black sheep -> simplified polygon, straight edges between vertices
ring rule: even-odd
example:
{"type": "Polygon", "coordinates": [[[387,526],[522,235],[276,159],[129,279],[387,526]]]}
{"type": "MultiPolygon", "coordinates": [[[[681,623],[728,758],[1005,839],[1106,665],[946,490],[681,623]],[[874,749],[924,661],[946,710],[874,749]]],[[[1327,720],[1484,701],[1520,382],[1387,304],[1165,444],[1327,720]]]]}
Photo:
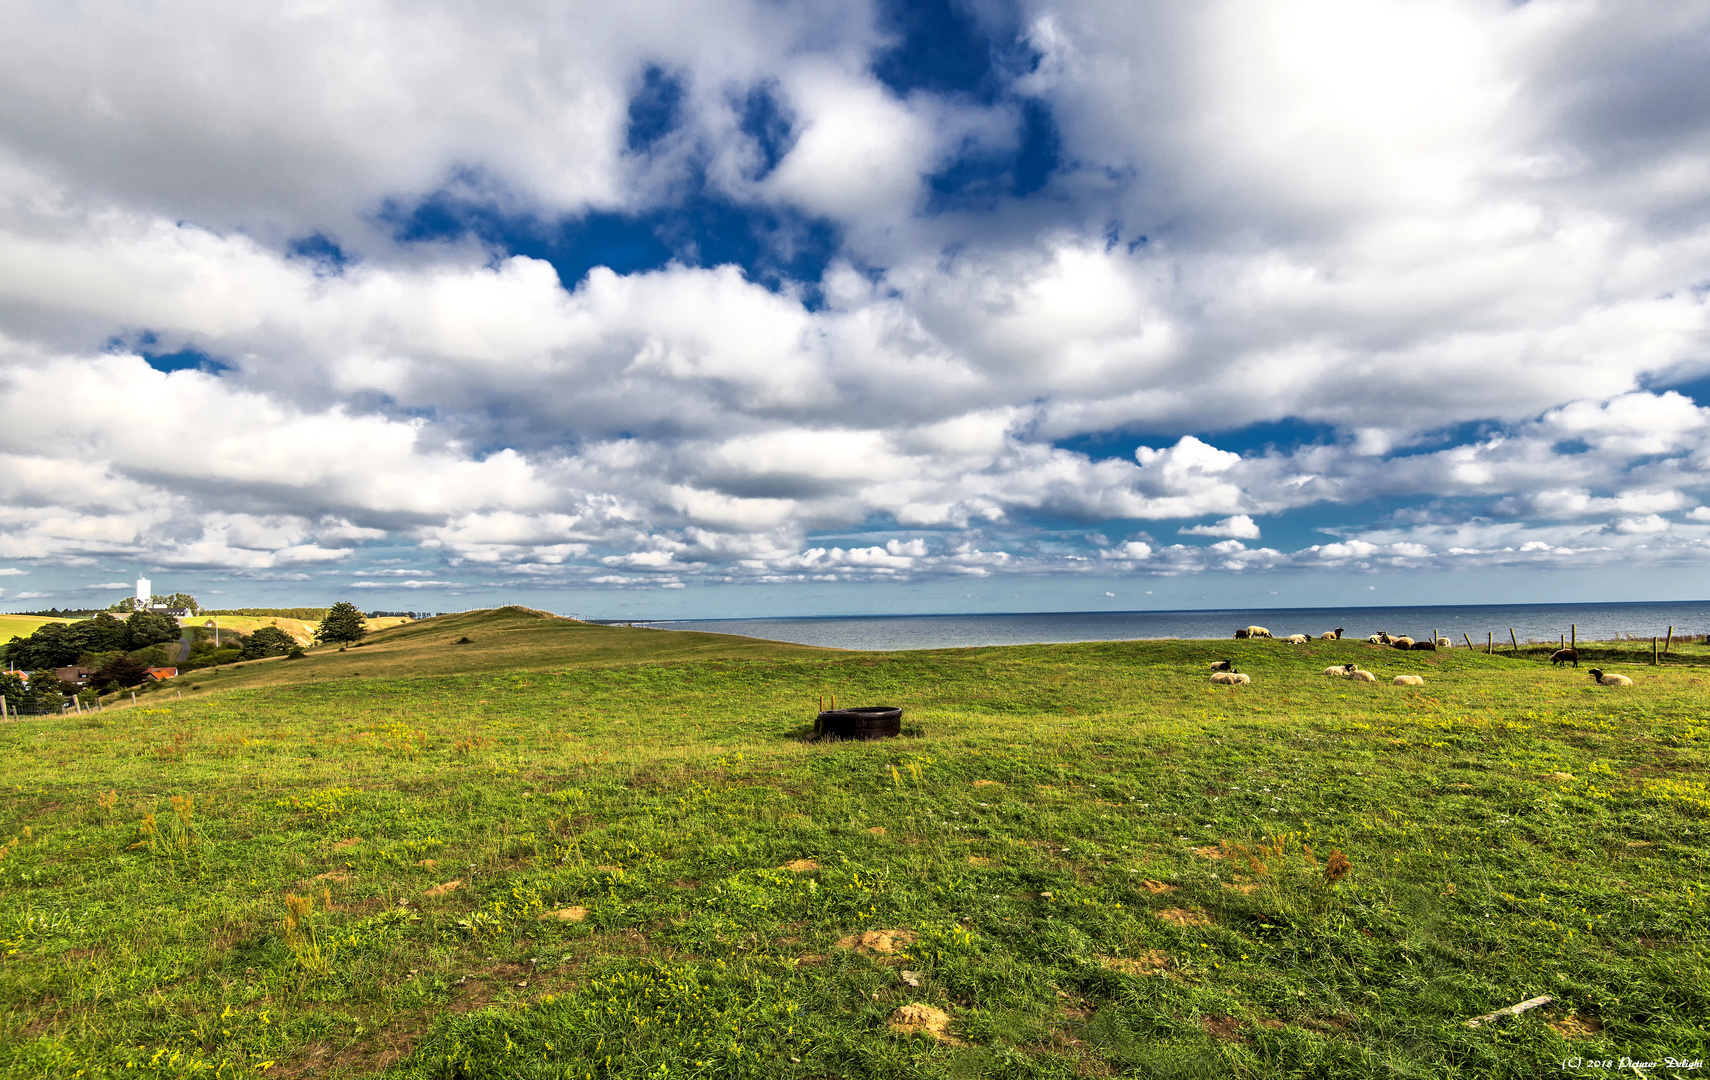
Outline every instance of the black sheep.
{"type": "Polygon", "coordinates": [[[1570,662],[1577,669],[1579,665],[1579,655],[1575,649],[1569,648],[1563,648],[1552,654],[1550,660],[1553,666],[1570,662]]]}

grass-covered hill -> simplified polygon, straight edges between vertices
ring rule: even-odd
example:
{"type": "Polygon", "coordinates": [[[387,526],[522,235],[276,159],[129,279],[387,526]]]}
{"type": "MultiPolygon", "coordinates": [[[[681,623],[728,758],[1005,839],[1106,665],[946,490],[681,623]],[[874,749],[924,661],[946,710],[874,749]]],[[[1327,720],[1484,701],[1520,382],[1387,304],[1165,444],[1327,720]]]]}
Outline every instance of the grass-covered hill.
{"type": "Polygon", "coordinates": [[[601,627],[506,609],[425,621],[374,635],[364,647],[228,668],[182,699],[157,695],[138,707],[0,727],[0,1076],[789,1077],[1539,1077],[1564,1061],[1703,1059],[1710,1006],[1705,693],[1710,668],[1615,655],[1632,688],[1595,687],[1584,672],[1480,652],[1402,653],[1355,643],[1136,642],[856,654],[701,634],[601,627]],[[905,707],[904,738],[832,746],[803,741],[818,699],[905,707]],[[1554,1000],[1510,1023],[1468,1029],[1465,1020],[1541,995],[1554,1000]],[[1385,677],[1376,685],[1324,677],[1323,667],[1351,659],[1385,677]],[[1230,656],[1251,686],[1211,686],[1206,662],[1230,656]],[[1390,686],[1400,673],[1424,675],[1425,687],[1390,686]]]}

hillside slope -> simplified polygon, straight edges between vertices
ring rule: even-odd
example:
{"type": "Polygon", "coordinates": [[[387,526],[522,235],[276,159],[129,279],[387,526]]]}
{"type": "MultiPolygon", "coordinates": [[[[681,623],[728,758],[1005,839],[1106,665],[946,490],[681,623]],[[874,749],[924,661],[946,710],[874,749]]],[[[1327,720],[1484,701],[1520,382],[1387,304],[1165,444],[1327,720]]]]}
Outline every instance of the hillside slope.
{"type": "Polygon", "coordinates": [[[299,660],[276,659],[193,673],[195,680],[207,689],[303,684],[348,677],[400,678],[485,672],[520,671],[614,664],[717,659],[758,659],[800,655],[839,655],[839,651],[727,635],[594,625],[531,609],[515,606],[443,616],[407,623],[371,633],[362,644],[342,652],[333,647],[318,647],[299,660]]]}

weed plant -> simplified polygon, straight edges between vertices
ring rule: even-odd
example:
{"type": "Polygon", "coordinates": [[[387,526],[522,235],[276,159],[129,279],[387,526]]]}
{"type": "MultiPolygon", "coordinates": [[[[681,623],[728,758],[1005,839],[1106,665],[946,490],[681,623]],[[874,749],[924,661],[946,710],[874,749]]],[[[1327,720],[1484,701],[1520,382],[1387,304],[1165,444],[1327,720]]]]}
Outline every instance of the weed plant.
{"type": "Polygon", "coordinates": [[[559,644],[533,647],[512,613],[412,624],[351,652],[254,664],[201,694],[0,727],[0,1077],[1071,1077],[1539,1077],[1564,1062],[1704,1060],[1708,1025],[1705,666],[1623,667],[1636,687],[1598,688],[1583,673],[1480,651],[1404,653],[1358,644],[1143,642],[857,654],[613,629],[549,629],[559,644]],[[902,705],[904,737],[877,743],[808,743],[816,701],[835,692],[840,703],[902,705]],[[950,1015],[946,1039],[886,1028],[898,1007],[919,1001],[950,1015]],[[1555,1001],[1507,1024],[1467,1028],[1466,1020],[1542,994],[1555,1001]],[[1230,655],[1253,685],[1211,686],[1205,662],[1230,655]],[[1321,669],[1352,660],[1385,677],[1378,685],[1324,677],[1321,669]],[[481,650],[498,670],[434,672],[481,650]],[[1399,673],[1424,674],[1424,688],[1387,685],[1399,673]]]}

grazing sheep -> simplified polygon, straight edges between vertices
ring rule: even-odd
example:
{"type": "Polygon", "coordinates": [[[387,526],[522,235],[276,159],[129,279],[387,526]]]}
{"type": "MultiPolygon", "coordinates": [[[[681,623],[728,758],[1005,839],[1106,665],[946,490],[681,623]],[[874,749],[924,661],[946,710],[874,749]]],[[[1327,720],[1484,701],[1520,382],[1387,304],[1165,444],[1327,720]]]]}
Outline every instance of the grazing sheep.
{"type": "Polygon", "coordinates": [[[1633,680],[1626,676],[1614,673],[1605,674],[1600,669],[1589,669],[1589,676],[1598,684],[1609,686],[1633,686],[1633,680]]]}
{"type": "Polygon", "coordinates": [[[1249,629],[1239,629],[1234,632],[1234,638],[1238,640],[1243,640],[1249,637],[1249,629]]]}
{"type": "Polygon", "coordinates": [[[1334,630],[1325,632],[1321,635],[1323,640],[1340,640],[1344,633],[1344,628],[1337,628],[1334,630]]]}
{"type": "Polygon", "coordinates": [[[1550,658],[1552,666],[1571,662],[1574,668],[1578,669],[1579,655],[1575,649],[1569,648],[1563,648],[1553,653],[1550,658]]]}
{"type": "Polygon", "coordinates": [[[1439,646],[1436,642],[1428,640],[1421,640],[1413,643],[1409,648],[1416,651],[1436,651],[1439,646]]]}
{"type": "Polygon", "coordinates": [[[1392,647],[1403,650],[1411,650],[1415,643],[1412,638],[1403,635],[1389,638],[1387,643],[1392,647]]]}
{"type": "Polygon", "coordinates": [[[1266,628],[1258,626],[1250,626],[1245,628],[1247,637],[1254,639],[1263,638],[1270,638],[1274,635],[1266,628]]]}
{"type": "Polygon", "coordinates": [[[1215,672],[1211,677],[1211,681],[1218,684],[1241,685],[1249,684],[1251,680],[1246,674],[1229,671],[1215,672]]]}
{"type": "Polygon", "coordinates": [[[1424,680],[1421,676],[1415,675],[1399,675],[1393,678],[1393,685],[1403,686],[1401,685],[1424,686],[1424,680]]]}
{"type": "Polygon", "coordinates": [[[1348,677],[1355,681],[1372,682],[1376,683],[1376,677],[1372,672],[1361,669],[1356,669],[1350,673],[1348,677]]]}
{"type": "Polygon", "coordinates": [[[1436,645],[1440,648],[1452,648],[1452,641],[1447,637],[1438,637],[1436,640],[1436,645]]]}
{"type": "Polygon", "coordinates": [[[1308,643],[1311,640],[1309,636],[1302,634],[1293,634],[1282,640],[1289,644],[1300,645],[1308,643]]]}
{"type": "Polygon", "coordinates": [[[1323,675],[1331,677],[1351,678],[1357,669],[1357,665],[1353,663],[1347,663],[1347,664],[1329,667],[1324,670],[1323,675]]]}
{"type": "Polygon", "coordinates": [[[1211,662],[1209,666],[1212,671],[1229,671],[1233,670],[1233,661],[1229,659],[1226,659],[1214,662],[1211,662]]]}

